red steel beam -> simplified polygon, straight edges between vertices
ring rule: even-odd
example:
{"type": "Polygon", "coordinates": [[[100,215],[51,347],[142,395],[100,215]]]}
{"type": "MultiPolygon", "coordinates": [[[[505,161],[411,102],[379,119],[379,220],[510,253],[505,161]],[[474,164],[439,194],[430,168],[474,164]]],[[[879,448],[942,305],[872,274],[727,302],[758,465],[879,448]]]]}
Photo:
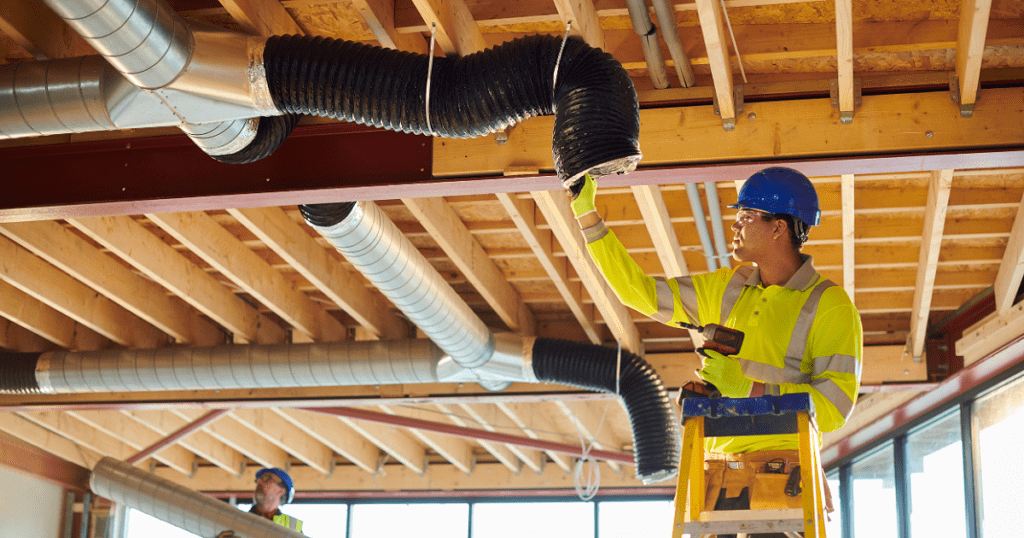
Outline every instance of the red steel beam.
{"type": "Polygon", "coordinates": [[[821,456],[823,466],[828,466],[860,450],[871,446],[889,433],[906,425],[932,411],[953,402],[958,396],[979,386],[1024,361],[1024,336],[1021,336],[986,357],[966,367],[948,378],[933,389],[905,403],[867,425],[847,435],[841,440],[822,451],[821,456]]]}
{"type": "Polygon", "coordinates": [[[192,422],[173,432],[163,439],[151,445],[125,460],[128,464],[133,464],[169,446],[213,421],[230,411],[229,409],[218,409],[209,412],[192,422]]]}
{"type": "Polygon", "coordinates": [[[0,465],[23,472],[40,479],[73,491],[84,492],[89,491],[89,479],[91,471],[86,468],[39,449],[8,438],[0,435],[0,465]]]}
{"type": "MultiPolygon", "coordinates": [[[[573,489],[554,489],[505,489],[483,490],[448,490],[444,491],[422,490],[382,491],[296,491],[295,495],[296,499],[311,499],[339,501],[369,499],[434,499],[438,498],[459,499],[500,498],[578,498],[578,493],[573,489]]],[[[617,488],[600,488],[595,497],[644,497],[661,496],[668,497],[674,495],[675,487],[619,487],[617,488]]],[[[253,492],[247,491],[226,491],[202,492],[206,495],[219,499],[244,498],[251,496],[253,492]]]]}
{"type": "MultiPolygon", "coordinates": [[[[578,457],[582,457],[582,447],[575,445],[558,443],[464,427],[357,409],[356,408],[307,408],[303,410],[328,414],[389,425],[424,430],[468,439],[489,441],[520,446],[527,448],[560,453],[578,457]]],[[[627,465],[634,465],[633,454],[600,450],[590,450],[587,454],[595,459],[615,462],[627,465]]]]}

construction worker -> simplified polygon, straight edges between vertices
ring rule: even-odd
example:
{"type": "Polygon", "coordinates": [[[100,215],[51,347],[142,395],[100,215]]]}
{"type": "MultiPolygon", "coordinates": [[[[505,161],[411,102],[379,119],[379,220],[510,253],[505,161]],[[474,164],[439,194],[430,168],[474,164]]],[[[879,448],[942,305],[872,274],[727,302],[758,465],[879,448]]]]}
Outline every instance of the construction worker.
{"type": "MultiPolygon", "coordinates": [[[[740,351],[729,357],[707,348],[698,375],[728,397],[736,398],[808,392],[815,407],[817,425],[822,432],[841,428],[852,411],[859,389],[863,337],[859,313],[844,290],[821,276],[814,268],[811,257],[800,252],[810,227],[819,224],[820,216],[817,193],[809,180],[799,171],[774,166],[757,172],[746,181],[733,208],[738,210],[733,227],[732,258],[754,264],[672,279],[647,277],[598,214],[594,204],[596,185],[589,175],[573,189],[572,209],[583,232],[589,253],[622,303],[658,321],[677,327],[680,322],[696,325],[720,324],[746,334],[740,351]]],[[[800,508],[800,497],[786,496],[787,476],[761,476],[766,471],[789,475],[798,461],[798,438],[792,434],[709,438],[706,442],[706,506],[718,509],[800,508]]]]}
{"type": "MultiPolygon", "coordinates": [[[[284,470],[277,468],[264,468],[257,472],[255,481],[256,485],[253,498],[253,505],[249,512],[271,520],[275,523],[298,532],[302,532],[302,521],[282,513],[279,507],[292,501],[295,493],[293,482],[290,476],[284,470]]],[[[232,538],[235,533],[231,530],[227,530],[220,533],[216,538],[232,538]]]]}

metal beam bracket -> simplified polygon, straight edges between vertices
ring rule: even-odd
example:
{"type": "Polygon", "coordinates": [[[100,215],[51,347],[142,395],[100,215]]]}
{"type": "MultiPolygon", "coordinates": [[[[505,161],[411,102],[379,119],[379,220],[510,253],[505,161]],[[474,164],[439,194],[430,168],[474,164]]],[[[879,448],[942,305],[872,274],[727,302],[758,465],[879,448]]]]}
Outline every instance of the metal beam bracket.
{"type": "Polygon", "coordinates": [[[508,140],[509,132],[512,128],[511,126],[499,131],[494,133],[495,139],[497,145],[505,145],[508,140]]]}
{"type": "MultiPolygon", "coordinates": [[[[861,107],[862,101],[862,80],[858,77],[853,78],[854,102],[854,110],[849,111],[844,111],[840,110],[840,119],[843,124],[848,124],[852,123],[854,112],[856,109],[861,107]]],[[[830,79],[829,89],[830,87],[830,98],[831,106],[836,109],[840,108],[839,99],[839,87],[838,78],[830,79]]]]}
{"type": "MultiPolygon", "coordinates": [[[[744,93],[743,84],[735,84],[733,90],[734,106],[734,110],[736,117],[730,118],[722,118],[723,128],[728,131],[734,130],[736,118],[744,112],[744,93]]],[[[713,104],[713,108],[715,115],[721,115],[717,98],[717,92],[712,91],[713,104]]]]}
{"type": "MultiPolygon", "coordinates": [[[[969,118],[973,116],[974,107],[974,103],[964,104],[961,101],[961,97],[959,87],[959,79],[955,72],[949,72],[949,82],[950,96],[952,101],[959,104],[961,116],[965,118],[969,118]]],[[[980,89],[976,95],[975,102],[980,98],[980,89]]]]}

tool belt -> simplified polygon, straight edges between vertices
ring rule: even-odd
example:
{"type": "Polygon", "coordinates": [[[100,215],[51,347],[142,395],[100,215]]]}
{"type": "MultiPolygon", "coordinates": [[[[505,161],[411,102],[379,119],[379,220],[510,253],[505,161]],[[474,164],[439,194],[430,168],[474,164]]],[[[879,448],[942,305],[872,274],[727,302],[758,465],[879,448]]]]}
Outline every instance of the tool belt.
{"type": "MultiPolygon", "coordinates": [[[[802,490],[804,486],[800,480],[799,450],[783,450],[732,454],[710,453],[705,455],[705,507],[712,510],[716,505],[723,505],[721,509],[775,509],[802,508],[802,490]],[[721,501],[743,499],[738,503],[721,501]],[[749,506],[741,506],[746,503],[749,498],[749,506]]],[[[824,484],[824,504],[827,512],[833,512],[831,496],[826,480],[824,484]]]]}

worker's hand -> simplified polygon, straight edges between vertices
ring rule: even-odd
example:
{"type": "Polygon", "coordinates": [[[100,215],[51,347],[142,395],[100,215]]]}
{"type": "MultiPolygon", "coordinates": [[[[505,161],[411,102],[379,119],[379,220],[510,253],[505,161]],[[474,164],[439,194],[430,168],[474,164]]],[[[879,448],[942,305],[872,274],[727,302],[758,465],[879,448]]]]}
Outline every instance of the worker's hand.
{"type": "Polygon", "coordinates": [[[226,530],[219,533],[216,538],[232,538],[235,536],[233,530],[226,530]]]}
{"type": "Polygon", "coordinates": [[[738,359],[723,355],[715,350],[703,349],[702,369],[696,372],[706,382],[713,384],[725,397],[736,398],[749,397],[754,381],[743,374],[741,365],[738,359]]]}
{"type": "Polygon", "coordinates": [[[596,183],[587,172],[582,181],[573,186],[571,190],[573,194],[571,205],[574,215],[577,218],[587,213],[596,211],[595,201],[596,193],[596,183]]]}

